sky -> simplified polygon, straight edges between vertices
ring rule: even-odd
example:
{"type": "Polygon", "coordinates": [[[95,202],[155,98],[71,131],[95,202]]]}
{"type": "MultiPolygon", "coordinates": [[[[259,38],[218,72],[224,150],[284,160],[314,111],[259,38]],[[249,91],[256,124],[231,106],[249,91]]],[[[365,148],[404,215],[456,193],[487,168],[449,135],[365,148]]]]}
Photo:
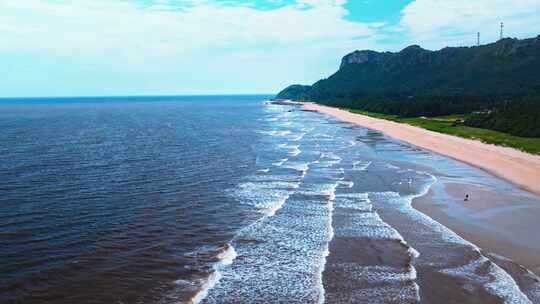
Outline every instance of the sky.
{"type": "Polygon", "coordinates": [[[470,46],[476,44],[476,33],[481,32],[482,44],[498,40],[500,22],[505,22],[505,36],[523,38],[540,35],[540,0],[243,0],[0,0],[0,66],[1,70],[0,97],[148,95],[276,93],[290,83],[310,84],[335,72],[343,56],[355,50],[370,49],[381,51],[398,51],[411,44],[434,50],[449,46],[470,46]]]}

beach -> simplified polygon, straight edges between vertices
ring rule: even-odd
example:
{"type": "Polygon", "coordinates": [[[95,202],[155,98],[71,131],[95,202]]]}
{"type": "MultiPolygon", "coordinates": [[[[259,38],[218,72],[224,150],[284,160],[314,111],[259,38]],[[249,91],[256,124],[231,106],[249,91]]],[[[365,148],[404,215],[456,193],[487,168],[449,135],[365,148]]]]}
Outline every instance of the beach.
{"type": "Polygon", "coordinates": [[[441,154],[477,167],[515,184],[533,193],[540,195],[540,156],[530,154],[510,148],[487,144],[477,141],[435,132],[412,126],[352,113],[341,109],[310,103],[304,103],[304,109],[330,115],[340,120],[344,121],[382,132],[392,138],[406,142],[415,146],[441,154]]]}
{"type": "Polygon", "coordinates": [[[535,232],[540,230],[540,207],[536,201],[540,192],[540,157],[509,148],[490,145],[477,141],[460,138],[411,126],[351,113],[340,109],[305,102],[304,109],[326,114],[340,120],[383,132],[388,136],[466,163],[495,175],[524,189],[519,197],[514,190],[500,189],[473,181],[469,182],[455,181],[452,177],[430,170],[437,179],[426,194],[413,200],[412,207],[427,215],[450,229],[465,239],[477,245],[495,262],[518,281],[531,279],[527,276],[528,270],[540,275],[540,236],[535,232]],[[522,193],[527,191],[531,192],[530,201],[522,193]],[[468,201],[463,200],[466,194],[471,195],[468,201]]]}
{"type": "Polygon", "coordinates": [[[413,203],[413,207],[426,214],[486,251],[509,258],[530,270],[538,275],[540,274],[540,237],[537,232],[540,226],[537,220],[540,216],[540,206],[523,199],[517,199],[510,193],[504,193],[482,185],[455,183],[442,178],[430,190],[425,196],[417,198],[413,203]],[[464,201],[463,192],[475,194],[469,201],[464,201]]]}

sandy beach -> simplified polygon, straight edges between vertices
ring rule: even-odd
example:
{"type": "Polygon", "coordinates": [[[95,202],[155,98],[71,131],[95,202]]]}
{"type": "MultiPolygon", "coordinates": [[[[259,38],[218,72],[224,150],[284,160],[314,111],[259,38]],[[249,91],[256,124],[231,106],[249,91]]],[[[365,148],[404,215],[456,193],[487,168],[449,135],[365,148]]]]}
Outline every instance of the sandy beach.
{"type": "Polygon", "coordinates": [[[540,276],[540,236],[537,232],[540,228],[540,224],[537,220],[540,216],[540,206],[522,197],[515,196],[511,193],[502,193],[494,189],[481,185],[458,183],[440,178],[438,182],[431,188],[427,195],[418,198],[413,201],[413,207],[451,229],[461,236],[477,245],[486,251],[509,258],[540,276]],[[470,201],[463,201],[463,193],[475,193],[470,201]]]}
{"type": "Polygon", "coordinates": [[[530,154],[510,148],[487,144],[477,141],[435,132],[412,126],[352,113],[336,108],[324,106],[312,103],[304,103],[305,109],[330,115],[340,120],[383,132],[388,136],[431,151],[456,159],[484,170],[513,183],[540,196],[540,156],[530,154]]]}
{"type": "Polygon", "coordinates": [[[534,275],[530,275],[527,269],[540,275],[540,236],[535,232],[540,230],[540,224],[537,220],[540,216],[540,206],[534,203],[534,196],[540,193],[540,157],[512,149],[438,133],[411,126],[351,113],[346,111],[310,103],[306,103],[304,109],[330,115],[340,120],[383,132],[388,136],[411,144],[464,162],[489,172],[533,193],[530,202],[517,197],[510,193],[502,193],[496,189],[477,184],[455,182],[442,176],[437,176],[438,180],[427,194],[414,200],[413,207],[426,214],[455,232],[462,237],[479,246],[496,263],[515,278],[523,288],[536,283],[534,275]],[[463,200],[464,194],[475,193],[468,203],[463,200]]]}
{"type": "Polygon", "coordinates": [[[540,276],[540,235],[536,232],[540,230],[540,207],[537,203],[537,196],[540,192],[540,157],[512,149],[438,133],[411,126],[351,113],[343,110],[305,102],[304,109],[330,115],[337,119],[379,131],[393,138],[458,160],[487,171],[532,193],[509,193],[486,185],[462,182],[431,172],[438,180],[424,196],[414,199],[413,207],[449,228],[465,239],[479,246],[490,258],[513,277],[523,289],[532,284],[536,284],[536,277],[528,272],[529,270],[540,276]],[[471,195],[470,201],[463,201],[466,193],[471,195]]]}

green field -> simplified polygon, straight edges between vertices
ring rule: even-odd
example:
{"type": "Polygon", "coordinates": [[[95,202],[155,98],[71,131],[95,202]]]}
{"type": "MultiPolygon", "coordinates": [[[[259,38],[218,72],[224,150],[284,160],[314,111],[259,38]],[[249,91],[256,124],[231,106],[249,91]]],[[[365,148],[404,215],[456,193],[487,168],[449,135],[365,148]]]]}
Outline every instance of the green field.
{"type": "Polygon", "coordinates": [[[355,113],[377,118],[384,119],[407,124],[419,127],[433,131],[471,139],[476,139],[486,143],[515,148],[524,151],[534,154],[540,154],[540,138],[530,138],[520,137],[496,131],[465,126],[461,124],[454,125],[456,120],[463,120],[467,118],[467,115],[454,115],[435,117],[402,118],[395,115],[391,115],[381,114],[352,109],[343,109],[355,113]]]}

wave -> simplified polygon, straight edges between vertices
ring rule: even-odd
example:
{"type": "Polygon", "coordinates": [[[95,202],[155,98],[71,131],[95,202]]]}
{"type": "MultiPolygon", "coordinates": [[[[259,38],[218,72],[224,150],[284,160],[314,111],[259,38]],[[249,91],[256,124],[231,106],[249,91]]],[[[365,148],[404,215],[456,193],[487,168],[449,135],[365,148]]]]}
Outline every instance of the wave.
{"type": "Polygon", "coordinates": [[[307,133],[300,133],[300,134],[295,136],[290,139],[293,141],[298,141],[302,140],[307,133]]]}
{"type": "Polygon", "coordinates": [[[260,133],[267,135],[273,136],[276,137],[284,137],[289,135],[293,133],[289,130],[273,130],[271,131],[260,131],[260,133]]]}
{"type": "MultiPolygon", "coordinates": [[[[301,178],[297,189],[291,191],[283,203],[274,207],[281,212],[272,212],[241,230],[234,239],[233,243],[242,257],[229,268],[218,286],[214,287],[206,299],[210,303],[259,302],[264,303],[279,300],[294,302],[322,303],[324,299],[324,291],[322,276],[329,251],[329,243],[333,236],[332,211],[332,201],[335,197],[335,191],[343,177],[336,178],[336,175],[344,175],[342,170],[316,166],[311,169],[311,162],[302,162],[288,161],[284,166],[311,172],[316,169],[313,178],[301,178]]],[[[256,196],[253,185],[244,184],[241,188],[256,196]]],[[[280,185],[263,182],[275,188],[280,185]]]]}
{"type": "MultiPolygon", "coordinates": [[[[391,212],[399,212],[404,214],[414,222],[415,230],[409,232],[415,235],[420,233],[424,234],[428,233],[419,231],[420,227],[429,227],[431,236],[436,238],[429,243],[440,242],[440,250],[444,250],[445,242],[448,250],[461,250],[469,253],[459,253],[456,258],[451,254],[445,255],[447,262],[436,258],[439,272],[458,278],[462,284],[482,285],[486,291],[498,298],[503,299],[505,303],[532,303],[512,277],[504,270],[485,256],[478,246],[464,239],[451,230],[425,214],[412,208],[412,200],[427,194],[432,185],[437,182],[437,177],[424,172],[414,171],[419,175],[427,176],[427,180],[416,193],[403,196],[396,192],[370,193],[370,195],[383,196],[384,208],[391,212]],[[461,259],[465,260],[465,264],[461,264],[461,259]]],[[[427,263],[433,263],[429,257],[424,257],[427,263]]],[[[392,165],[392,169],[398,168],[392,165]]]]}
{"type": "Polygon", "coordinates": [[[296,146],[293,150],[288,153],[290,155],[294,157],[295,156],[299,156],[297,155],[301,154],[302,151],[297,147],[296,146]]]}
{"type": "Polygon", "coordinates": [[[308,170],[309,170],[309,163],[307,162],[301,162],[289,161],[281,167],[291,169],[304,173],[308,170]]]}
{"type": "Polygon", "coordinates": [[[319,285],[319,299],[318,303],[323,304],[325,301],[325,291],[323,281],[323,274],[326,267],[327,256],[328,257],[330,253],[329,246],[331,241],[334,237],[335,233],[333,227],[333,211],[334,209],[333,202],[336,196],[335,193],[337,187],[339,183],[335,183],[330,189],[326,189],[326,194],[329,198],[328,203],[328,214],[326,226],[328,233],[327,241],[324,247],[321,261],[320,262],[319,271],[317,280],[319,285]]]}
{"type": "Polygon", "coordinates": [[[337,164],[341,163],[342,159],[341,157],[332,152],[322,152],[320,157],[319,160],[321,166],[330,167],[332,167],[337,164]]]}
{"type": "Polygon", "coordinates": [[[248,204],[266,212],[273,213],[277,206],[281,206],[290,194],[290,192],[297,188],[298,188],[299,181],[250,181],[239,184],[236,188],[228,191],[232,196],[243,204],[248,204]]]}
{"type": "Polygon", "coordinates": [[[347,188],[352,188],[354,186],[354,182],[352,181],[341,181],[340,180],[339,185],[347,188]]]}
{"type": "Polygon", "coordinates": [[[284,163],[288,161],[288,158],[284,158],[282,159],[281,159],[278,161],[271,164],[278,167],[281,167],[284,163]]]}
{"type": "Polygon", "coordinates": [[[201,286],[199,291],[196,294],[190,301],[191,303],[196,304],[200,303],[203,299],[207,297],[209,290],[213,288],[218,282],[221,278],[222,276],[220,272],[216,271],[214,271],[201,286]]]}
{"type": "Polygon", "coordinates": [[[344,217],[336,232],[337,236],[341,239],[355,238],[361,240],[370,240],[371,244],[380,244],[381,248],[392,251],[397,250],[403,254],[405,265],[400,266],[389,264],[381,260],[380,264],[363,265],[354,263],[334,262],[331,271],[338,272],[350,281],[350,283],[368,287],[352,290],[342,298],[358,302],[367,301],[375,303],[415,303],[420,300],[419,287],[416,282],[417,274],[414,261],[420,254],[407,243],[401,234],[393,227],[383,220],[373,207],[369,192],[358,192],[352,193],[346,192],[337,195],[334,205],[340,217],[344,217]]]}
{"type": "Polygon", "coordinates": [[[288,155],[293,156],[298,156],[302,151],[299,149],[300,145],[291,145],[284,143],[280,144],[279,143],[278,147],[284,149],[289,150],[288,153],[288,155]]]}
{"type": "MultiPolygon", "coordinates": [[[[237,254],[234,248],[231,244],[226,244],[216,256],[218,261],[213,264],[212,269],[212,273],[200,284],[199,291],[190,299],[190,303],[196,304],[200,303],[203,299],[207,297],[208,293],[219,281],[223,277],[221,272],[223,268],[232,264],[234,260],[237,256],[237,254]]],[[[179,285],[188,284],[185,280],[178,280],[174,282],[179,285]]]]}
{"type": "Polygon", "coordinates": [[[356,171],[363,171],[367,169],[372,163],[371,161],[356,161],[353,163],[353,167],[352,169],[356,171]]]}
{"type": "Polygon", "coordinates": [[[332,140],[334,137],[330,135],[322,133],[316,133],[318,134],[314,134],[313,137],[318,139],[319,140],[332,140]]]}

